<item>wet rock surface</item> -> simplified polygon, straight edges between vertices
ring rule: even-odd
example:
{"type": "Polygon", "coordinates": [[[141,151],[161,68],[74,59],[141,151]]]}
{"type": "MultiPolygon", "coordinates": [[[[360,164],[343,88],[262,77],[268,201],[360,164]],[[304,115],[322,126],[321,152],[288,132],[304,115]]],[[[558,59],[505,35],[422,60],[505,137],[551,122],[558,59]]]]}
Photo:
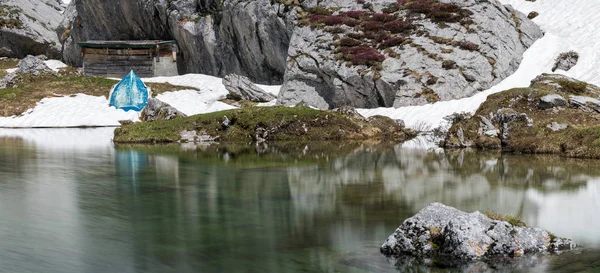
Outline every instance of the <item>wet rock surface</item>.
{"type": "Polygon", "coordinates": [[[403,255],[409,255],[415,257],[444,258],[454,260],[466,261],[499,256],[521,256],[526,253],[535,253],[554,252],[573,249],[575,245],[571,240],[556,238],[542,229],[515,225],[505,221],[490,218],[479,212],[467,213],[439,203],[432,203],[413,216],[405,220],[395,232],[387,238],[380,248],[381,253],[387,256],[401,257],[403,255]]]}

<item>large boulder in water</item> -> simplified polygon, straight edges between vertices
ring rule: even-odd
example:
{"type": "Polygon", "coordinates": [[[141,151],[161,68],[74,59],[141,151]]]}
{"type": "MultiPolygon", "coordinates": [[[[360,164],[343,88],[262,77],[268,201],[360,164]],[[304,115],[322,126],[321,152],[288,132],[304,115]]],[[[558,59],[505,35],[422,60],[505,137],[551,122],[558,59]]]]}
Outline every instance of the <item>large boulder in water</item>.
{"type": "Polygon", "coordinates": [[[505,255],[520,256],[526,253],[555,252],[574,248],[575,244],[571,240],[556,238],[542,229],[523,226],[521,222],[508,222],[492,215],[493,219],[479,212],[468,213],[439,203],[432,203],[414,216],[405,220],[383,244],[380,249],[383,254],[389,256],[410,255],[420,257],[433,257],[464,260],[468,260],[505,255]]]}
{"type": "Polygon", "coordinates": [[[0,57],[9,57],[22,58],[28,55],[38,55],[43,54],[51,58],[60,58],[60,45],[59,40],[55,33],[55,30],[62,18],[63,7],[60,0],[4,0],[0,2],[0,57]]]}
{"type": "Polygon", "coordinates": [[[543,35],[539,27],[510,6],[504,6],[498,0],[481,1],[475,0],[371,1],[361,4],[354,0],[321,1],[318,7],[308,10],[300,27],[296,28],[290,42],[286,72],[278,103],[285,105],[295,105],[301,102],[323,109],[348,105],[360,108],[393,107],[424,104],[467,97],[492,87],[516,71],[527,48],[543,35]],[[439,9],[447,11],[441,16],[439,9]]]}

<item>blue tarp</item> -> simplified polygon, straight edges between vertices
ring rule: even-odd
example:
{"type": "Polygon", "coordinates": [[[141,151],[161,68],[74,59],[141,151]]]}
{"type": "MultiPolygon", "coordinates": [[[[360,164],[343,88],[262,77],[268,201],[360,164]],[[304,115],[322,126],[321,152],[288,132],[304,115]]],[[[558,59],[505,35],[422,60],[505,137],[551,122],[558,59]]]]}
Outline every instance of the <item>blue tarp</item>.
{"type": "Polygon", "coordinates": [[[118,109],[122,109],[126,111],[132,110],[137,111],[141,111],[147,104],[149,95],[148,89],[138,76],[132,70],[128,75],[123,78],[120,82],[116,84],[111,93],[110,98],[110,105],[114,106],[118,109]]]}

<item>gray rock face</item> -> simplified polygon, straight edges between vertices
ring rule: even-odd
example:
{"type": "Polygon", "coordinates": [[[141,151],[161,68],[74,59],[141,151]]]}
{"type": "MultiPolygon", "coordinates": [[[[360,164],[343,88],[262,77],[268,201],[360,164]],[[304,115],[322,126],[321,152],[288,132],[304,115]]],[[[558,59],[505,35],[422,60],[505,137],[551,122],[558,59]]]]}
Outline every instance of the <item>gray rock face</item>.
{"type": "Polygon", "coordinates": [[[7,14],[5,15],[0,14],[0,50],[0,57],[11,57],[22,58],[28,55],[38,55],[43,54],[51,58],[60,58],[60,53],[59,41],[54,32],[62,18],[62,13],[63,9],[60,0],[3,0],[0,4],[7,14]]]}
{"type": "Polygon", "coordinates": [[[154,98],[150,98],[146,107],[142,110],[141,115],[141,120],[144,121],[169,120],[182,117],[188,117],[179,111],[175,108],[166,103],[154,98]]]}
{"type": "Polygon", "coordinates": [[[593,98],[585,96],[570,96],[569,101],[571,107],[577,108],[587,112],[592,112],[594,111],[600,113],[600,100],[593,98]]]}
{"type": "Polygon", "coordinates": [[[567,100],[561,96],[557,94],[552,94],[544,96],[540,99],[538,106],[541,109],[548,109],[561,106],[566,106],[567,104],[567,100]]]}
{"type": "Polygon", "coordinates": [[[73,0],[67,10],[65,18],[57,32],[59,37],[65,36],[64,43],[65,47],[64,54],[65,60],[70,64],[80,66],[82,62],[77,42],[96,39],[111,40],[151,39],[176,40],[180,51],[178,55],[180,73],[200,73],[218,76],[224,76],[231,73],[243,75],[258,83],[273,84],[282,82],[290,37],[294,27],[295,11],[282,4],[272,2],[268,0],[258,0],[243,2],[231,0],[220,1],[210,0],[183,0],[165,1],[143,0],[73,0]]]}
{"type": "Polygon", "coordinates": [[[471,260],[502,255],[519,256],[525,253],[552,252],[558,249],[571,249],[575,246],[571,240],[551,238],[547,232],[538,228],[514,226],[507,222],[492,219],[478,212],[468,213],[444,205],[440,203],[432,203],[414,216],[405,220],[403,224],[382,244],[380,250],[384,255],[398,257],[404,254],[420,257],[433,257],[463,260],[471,260]]]}
{"type": "Polygon", "coordinates": [[[40,57],[28,55],[20,61],[19,60],[17,71],[16,69],[15,73],[20,74],[31,74],[36,76],[45,73],[54,73],[44,62],[40,57]]]}
{"type": "Polygon", "coordinates": [[[222,82],[229,93],[227,96],[228,98],[236,100],[246,100],[256,102],[268,102],[277,98],[273,95],[268,93],[263,90],[255,85],[249,78],[235,74],[230,74],[225,77],[222,82]]]}
{"type": "MultiPolygon", "coordinates": [[[[489,88],[513,73],[518,67],[524,51],[536,40],[542,36],[541,30],[524,15],[510,7],[503,6],[496,0],[485,1],[469,0],[449,0],[444,2],[454,3],[472,12],[473,27],[468,28],[458,23],[449,23],[442,26],[426,19],[416,20],[417,31],[413,32],[406,43],[383,50],[377,50],[386,57],[379,69],[363,65],[352,65],[347,62],[340,62],[336,42],[340,37],[323,29],[306,26],[296,28],[292,37],[288,54],[287,68],[282,89],[277,102],[284,105],[295,105],[300,102],[323,109],[348,105],[361,108],[388,107],[397,107],[409,105],[419,105],[442,100],[448,100],[466,97],[489,88]],[[468,46],[474,46],[477,50],[470,50],[468,46]],[[458,45],[459,40],[463,42],[463,46],[458,45]]],[[[340,12],[362,8],[355,1],[349,0],[325,1],[320,5],[329,6],[344,7],[340,12]]],[[[381,12],[384,7],[392,1],[373,4],[374,12],[381,12]]]]}

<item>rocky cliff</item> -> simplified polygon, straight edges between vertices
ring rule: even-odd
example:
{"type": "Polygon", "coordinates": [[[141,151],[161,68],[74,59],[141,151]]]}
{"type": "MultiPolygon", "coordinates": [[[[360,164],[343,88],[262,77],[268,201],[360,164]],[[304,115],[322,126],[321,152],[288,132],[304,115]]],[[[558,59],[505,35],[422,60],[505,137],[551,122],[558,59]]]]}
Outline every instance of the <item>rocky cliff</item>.
{"type": "Polygon", "coordinates": [[[65,59],[72,64],[82,64],[77,42],[90,39],[176,39],[179,46],[180,73],[201,73],[219,76],[235,73],[245,76],[258,83],[277,84],[284,82],[279,98],[279,104],[292,105],[301,102],[324,109],[347,105],[364,108],[415,105],[465,97],[492,86],[516,71],[524,52],[534,41],[542,36],[540,29],[522,14],[493,0],[384,0],[380,1],[358,0],[315,1],[311,0],[253,0],[249,1],[183,0],[74,0],[58,32],[65,40],[65,59]]]}
{"type": "Polygon", "coordinates": [[[466,97],[493,86],[516,70],[524,52],[534,41],[542,36],[541,30],[521,13],[496,1],[454,0],[443,1],[431,0],[366,1],[343,0],[339,1],[325,1],[307,11],[293,35],[288,53],[289,57],[283,86],[278,102],[289,106],[301,102],[320,108],[332,108],[344,105],[366,108],[417,105],[466,97]]]}
{"type": "Polygon", "coordinates": [[[10,57],[23,58],[28,55],[37,55],[44,54],[51,58],[60,58],[60,43],[54,32],[62,18],[62,13],[63,9],[59,0],[0,0],[0,57],[10,57]]]}
{"type": "Polygon", "coordinates": [[[59,37],[66,33],[64,58],[71,64],[80,65],[81,59],[77,42],[95,39],[117,40],[140,39],[176,39],[179,47],[180,73],[200,73],[221,76],[234,73],[246,76],[259,83],[273,84],[282,82],[289,41],[294,27],[293,12],[287,6],[267,0],[246,1],[180,0],[159,1],[151,0],[95,0],[91,1],[73,0],[59,31],[59,37]]]}

